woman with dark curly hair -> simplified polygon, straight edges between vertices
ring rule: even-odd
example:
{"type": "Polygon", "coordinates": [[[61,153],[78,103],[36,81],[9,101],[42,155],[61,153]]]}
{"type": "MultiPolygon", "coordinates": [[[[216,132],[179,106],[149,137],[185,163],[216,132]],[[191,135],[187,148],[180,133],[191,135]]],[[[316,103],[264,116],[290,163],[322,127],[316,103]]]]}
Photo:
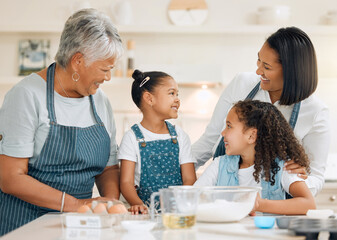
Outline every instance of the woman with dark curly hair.
{"type": "Polygon", "coordinates": [[[284,162],[291,159],[297,164],[304,168],[309,172],[309,160],[303,148],[295,136],[290,126],[285,119],[280,111],[272,104],[255,100],[246,100],[237,102],[229,112],[226,119],[226,127],[222,133],[226,150],[226,155],[217,157],[195,184],[195,186],[208,186],[212,185],[223,186],[257,186],[262,187],[262,198],[258,195],[255,206],[254,211],[267,212],[277,214],[305,214],[307,210],[315,208],[315,202],[312,194],[303,179],[294,174],[283,171],[284,162]],[[285,191],[294,198],[285,200],[285,191]],[[272,200],[282,200],[280,201],[270,201],[272,200]]]}

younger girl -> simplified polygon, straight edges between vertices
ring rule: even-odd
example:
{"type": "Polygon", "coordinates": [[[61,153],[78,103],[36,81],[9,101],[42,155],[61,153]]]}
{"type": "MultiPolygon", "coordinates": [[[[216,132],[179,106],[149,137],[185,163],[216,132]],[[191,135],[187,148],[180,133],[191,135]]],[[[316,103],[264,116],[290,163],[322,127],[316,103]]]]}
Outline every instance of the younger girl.
{"type": "Polygon", "coordinates": [[[258,194],[253,211],[257,211],[278,214],[306,214],[307,210],[315,208],[315,202],[313,197],[305,182],[295,174],[290,174],[283,170],[284,161],[291,159],[308,170],[309,162],[303,148],[295,137],[292,129],[278,109],[272,104],[255,100],[247,100],[236,103],[227,115],[226,122],[226,127],[222,133],[226,149],[226,155],[216,158],[213,163],[209,166],[195,184],[195,186],[209,186],[213,185],[222,186],[258,186],[262,187],[262,199],[258,194]],[[294,198],[285,200],[285,191],[290,194],[294,198]]]}
{"type": "Polygon", "coordinates": [[[191,146],[189,138],[185,132],[180,128],[164,120],[178,117],[178,111],[180,103],[177,84],[173,78],[167,74],[162,72],[142,72],[136,69],[132,76],[134,79],[132,86],[132,98],[134,102],[143,114],[143,118],[141,122],[132,126],[130,130],[125,134],[120,145],[118,157],[121,161],[121,167],[120,186],[122,194],[132,207],[128,210],[134,214],[143,213],[147,213],[147,207],[152,193],[172,185],[193,185],[196,179],[194,165],[195,161],[191,154],[191,146]]]}

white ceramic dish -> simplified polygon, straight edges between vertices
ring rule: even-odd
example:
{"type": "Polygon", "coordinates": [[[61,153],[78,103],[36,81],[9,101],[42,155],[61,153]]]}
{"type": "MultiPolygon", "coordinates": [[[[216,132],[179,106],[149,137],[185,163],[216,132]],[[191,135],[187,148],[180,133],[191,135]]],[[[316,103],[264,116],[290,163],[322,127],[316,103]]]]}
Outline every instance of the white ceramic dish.
{"type": "Polygon", "coordinates": [[[121,226],[125,229],[129,231],[149,231],[153,229],[156,224],[156,222],[150,221],[143,221],[131,220],[127,220],[125,221],[121,221],[121,226]]]}

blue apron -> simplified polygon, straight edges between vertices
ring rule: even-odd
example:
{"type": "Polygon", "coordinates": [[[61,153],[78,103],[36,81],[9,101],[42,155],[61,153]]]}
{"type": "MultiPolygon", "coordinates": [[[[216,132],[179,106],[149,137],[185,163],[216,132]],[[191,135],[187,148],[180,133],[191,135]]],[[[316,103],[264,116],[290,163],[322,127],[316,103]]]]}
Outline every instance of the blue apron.
{"type": "MultiPolygon", "coordinates": [[[[110,154],[110,138],[103,123],[96,112],[93,97],[89,96],[90,102],[95,119],[97,123],[89,127],[82,128],[78,127],[58,125],[56,118],[54,107],[54,82],[55,62],[48,67],[47,74],[47,102],[48,116],[50,120],[50,128],[49,133],[40,154],[35,162],[28,165],[28,175],[47,185],[80,199],[91,198],[96,175],[101,174],[107,164],[110,154]]],[[[0,236],[19,227],[49,212],[57,211],[37,206],[21,200],[12,195],[6,194],[0,191],[0,236]]]]}
{"type": "MultiPolygon", "coordinates": [[[[294,129],[297,121],[298,116],[300,109],[301,102],[294,104],[293,110],[289,121],[289,123],[293,130],[294,129]]],[[[214,154],[213,159],[219,156],[225,155],[226,153],[226,151],[224,143],[224,138],[222,137],[218,145],[214,154]]],[[[260,81],[252,90],[247,96],[245,100],[252,99],[253,99],[259,90],[260,86],[260,81]]]]}
{"type": "Polygon", "coordinates": [[[139,146],[141,162],[141,173],[139,187],[137,190],[139,196],[143,203],[149,206],[151,193],[158,191],[160,189],[175,185],[183,185],[179,160],[179,145],[177,139],[177,135],[174,127],[170,122],[166,122],[171,138],[172,139],[150,141],[146,142],[142,133],[137,124],[133,125],[131,129],[132,129],[136,136],[139,146]]]}

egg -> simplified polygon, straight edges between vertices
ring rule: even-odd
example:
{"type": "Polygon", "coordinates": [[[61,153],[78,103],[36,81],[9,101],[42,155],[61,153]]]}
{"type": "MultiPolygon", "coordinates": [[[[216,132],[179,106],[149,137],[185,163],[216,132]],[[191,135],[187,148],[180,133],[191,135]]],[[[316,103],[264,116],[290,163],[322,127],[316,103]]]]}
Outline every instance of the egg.
{"type": "Polygon", "coordinates": [[[99,203],[95,200],[96,201],[92,201],[91,203],[91,207],[92,211],[97,205],[99,203]]]}
{"type": "Polygon", "coordinates": [[[107,204],[107,209],[109,209],[112,205],[113,207],[113,202],[112,201],[108,201],[107,204]]]}
{"type": "Polygon", "coordinates": [[[92,213],[92,211],[89,206],[85,205],[83,205],[81,206],[77,209],[78,214],[79,213],[92,213]]]}
{"type": "Polygon", "coordinates": [[[115,214],[119,214],[126,213],[128,212],[126,208],[123,204],[116,204],[112,206],[108,209],[108,213],[115,214]]]}
{"type": "Polygon", "coordinates": [[[102,214],[107,213],[106,205],[102,203],[98,203],[96,207],[93,209],[93,213],[97,213],[102,214]]]}

